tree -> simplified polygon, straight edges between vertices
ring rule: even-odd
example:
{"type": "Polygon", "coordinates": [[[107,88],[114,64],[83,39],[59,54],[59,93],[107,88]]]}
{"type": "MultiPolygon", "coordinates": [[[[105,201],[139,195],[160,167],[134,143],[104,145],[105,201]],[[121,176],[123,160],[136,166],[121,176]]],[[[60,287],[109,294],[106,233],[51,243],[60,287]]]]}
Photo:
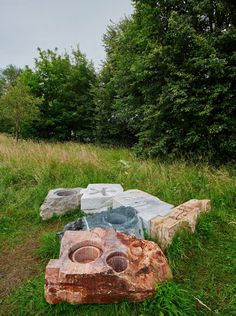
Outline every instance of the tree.
{"type": "Polygon", "coordinates": [[[96,74],[93,66],[79,50],[72,50],[71,56],[67,53],[59,55],[56,49],[53,51],[49,50],[43,51],[39,49],[39,58],[36,60],[34,70],[26,68],[22,75],[23,82],[29,87],[32,94],[37,97],[43,97],[45,101],[39,106],[40,112],[40,118],[36,124],[29,124],[24,130],[25,136],[58,140],[62,141],[74,139],[82,141],[91,141],[93,138],[93,132],[95,128],[94,120],[95,108],[93,101],[93,95],[92,88],[96,80],[96,74]]]}
{"type": "Polygon", "coordinates": [[[14,84],[20,75],[22,71],[23,70],[14,65],[10,64],[5,68],[1,70],[0,71],[0,81],[4,82],[5,86],[8,87],[14,84]]]}
{"type": "MultiPolygon", "coordinates": [[[[105,65],[109,70],[109,76],[101,77],[100,90],[105,95],[110,97],[110,107],[100,100],[99,108],[105,108],[116,116],[124,124],[120,125],[120,141],[131,133],[136,136],[137,143],[133,140],[137,152],[145,156],[172,157],[183,155],[194,157],[205,157],[212,161],[217,160],[223,161],[235,158],[236,148],[236,124],[235,120],[236,104],[236,3],[231,0],[192,0],[188,1],[180,0],[134,0],[135,12],[126,27],[116,37],[108,36],[114,33],[108,32],[105,42],[110,48],[105,65]]],[[[118,129],[115,135],[119,135],[118,129]]]]}
{"type": "Polygon", "coordinates": [[[16,142],[18,142],[21,129],[24,123],[32,121],[38,117],[39,112],[37,107],[42,101],[41,99],[33,97],[34,96],[30,95],[28,87],[23,84],[21,80],[18,79],[15,83],[15,85],[9,87],[5,94],[1,96],[0,101],[0,111],[2,118],[8,122],[14,129],[15,134],[16,142]]]}
{"type": "Polygon", "coordinates": [[[121,67],[121,63],[126,64],[128,53],[125,60],[121,60],[124,56],[122,50],[122,39],[125,33],[126,34],[132,23],[131,19],[125,18],[116,25],[114,24],[108,26],[107,31],[103,38],[104,45],[107,57],[102,69],[98,77],[97,87],[95,90],[96,116],[96,132],[97,140],[104,143],[119,143],[125,145],[132,145],[136,139],[135,136],[135,128],[136,116],[133,111],[134,107],[137,109],[137,103],[133,102],[132,96],[129,92],[130,86],[133,82],[129,75],[128,68],[124,69],[124,74],[121,74],[121,70],[123,73],[123,67],[121,67]],[[121,103],[121,94],[127,97],[122,99],[121,103]]]}
{"type": "Polygon", "coordinates": [[[152,84],[144,89],[144,96],[146,101],[144,115],[141,126],[138,149],[152,156],[175,156],[179,155],[204,156],[213,161],[218,160],[223,161],[234,158],[236,150],[235,134],[235,94],[234,83],[236,79],[235,56],[236,43],[235,16],[236,4],[230,1],[213,0],[191,1],[170,1],[156,1],[136,1],[139,22],[145,26],[146,44],[145,50],[148,58],[144,57],[145,69],[148,75],[145,81],[152,80],[152,84]],[[227,48],[226,39],[228,43],[229,37],[231,42],[227,48]]]}
{"type": "MultiPolygon", "coordinates": [[[[10,86],[14,85],[22,70],[19,68],[13,65],[8,65],[6,68],[2,69],[0,69],[0,97],[5,93],[10,86]]],[[[7,121],[0,117],[0,132],[8,132],[10,129],[11,128],[7,121]]]]}

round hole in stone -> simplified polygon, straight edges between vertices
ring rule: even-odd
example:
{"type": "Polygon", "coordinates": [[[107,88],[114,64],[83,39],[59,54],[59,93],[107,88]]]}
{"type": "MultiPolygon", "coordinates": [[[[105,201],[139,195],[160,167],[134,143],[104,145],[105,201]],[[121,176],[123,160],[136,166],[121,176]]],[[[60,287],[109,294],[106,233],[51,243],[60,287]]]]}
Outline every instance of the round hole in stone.
{"type": "Polygon", "coordinates": [[[76,191],[70,190],[60,190],[62,191],[58,191],[55,193],[59,196],[68,196],[76,194],[76,191]]]}
{"type": "Polygon", "coordinates": [[[121,214],[111,213],[106,216],[106,221],[113,225],[119,225],[123,224],[127,221],[127,217],[126,216],[121,214]]]}
{"type": "Polygon", "coordinates": [[[92,262],[96,260],[101,254],[101,250],[98,248],[94,246],[83,246],[83,247],[76,249],[70,256],[72,260],[73,261],[79,263],[83,263],[83,264],[92,262]]]}
{"type": "Polygon", "coordinates": [[[122,272],[126,270],[128,266],[128,260],[125,254],[120,252],[114,252],[109,255],[106,260],[107,264],[116,272],[122,272]]]}

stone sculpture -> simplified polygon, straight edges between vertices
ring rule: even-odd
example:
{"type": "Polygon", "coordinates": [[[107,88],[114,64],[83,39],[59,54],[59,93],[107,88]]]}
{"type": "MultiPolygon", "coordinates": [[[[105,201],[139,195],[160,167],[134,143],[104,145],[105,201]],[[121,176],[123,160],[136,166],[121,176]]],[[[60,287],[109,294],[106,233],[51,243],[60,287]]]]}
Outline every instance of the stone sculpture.
{"type": "Polygon", "coordinates": [[[119,184],[89,184],[86,190],[85,189],[81,200],[81,210],[82,210],[87,213],[96,211],[100,211],[101,208],[106,207],[112,206],[112,198],[117,195],[123,192],[123,187],[119,184]]]}
{"type": "Polygon", "coordinates": [[[128,206],[132,207],[136,209],[139,217],[142,219],[143,225],[146,230],[149,235],[150,233],[150,223],[152,219],[158,216],[165,216],[171,212],[171,210],[174,206],[168,203],[162,201],[156,197],[143,191],[139,190],[127,190],[113,198],[113,208],[124,206],[128,206]]]}
{"type": "Polygon", "coordinates": [[[49,219],[55,215],[62,215],[68,212],[76,209],[80,206],[80,202],[83,190],[82,188],[78,188],[68,189],[60,188],[58,189],[50,190],[43,203],[40,208],[40,216],[41,216],[43,220],[45,220],[49,219]]]}
{"type": "Polygon", "coordinates": [[[107,229],[97,228],[91,231],[66,231],[62,240],[59,260],[50,260],[46,268],[45,298],[48,303],[53,304],[63,301],[73,304],[112,303],[116,303],[123,300],[136,301],[142,301],[155,293],[155,285],[164,281],[172,276],[168,263],[161,249],[154,242],[143,240],[117,232],[112,228],[107,229]]]}
{"type": "MultiPolygon", "coordinates": [[[[135,236],[138,238],[144,238],[144,235],[141,221],[137,214],[136,210],[131,207],[121,207],[112,209],[98,213],[90,214],[64,226],[64,231],[69,230],[89,230],[97,227],[101,227],[105,228],[108,227],[112,227],[118,231],[131,235],[135,236]]],[[[61,238],[64,234],[64,232],[60,232],[62,233],[58,233],[61,238]]]]}
{"type": "Polygon", "coordinates": [[[159,216],[151,220],[151,237],[157,239],[162,249],[164,249],[171,244],[173,238],[176,231],[182,228],[186,228],[194,232],[195,230],[197,219],[200,213],[209,211],[211,207],[210,200],[199,200],[193,199],[178,206],[172,209],[170,214],[163,217],[159,216]]]}

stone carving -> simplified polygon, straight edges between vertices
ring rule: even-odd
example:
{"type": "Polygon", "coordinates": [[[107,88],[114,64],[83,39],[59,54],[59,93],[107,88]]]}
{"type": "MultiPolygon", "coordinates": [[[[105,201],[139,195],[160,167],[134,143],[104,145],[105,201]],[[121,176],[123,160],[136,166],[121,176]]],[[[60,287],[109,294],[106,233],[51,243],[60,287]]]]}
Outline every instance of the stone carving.
{"type": "Polygon", "coordinates": [[[62,215],[68,212],[78,208],[80,206],[80,202],[83,190],[82,188],[78,188],[70,189],[59,188],[59,189],[50,190],[43,204],[41,205],[40,210],[40,215],[44,221],[56,215],[62,215]]]}
{"type": "Polygon", "coordinates": [[[66,231],[62,240],[59,260],[50,260],[46,268],[45,298],[48,303],[53,304],[63,301],[73,304],[110,303],[116,303],[123,300],[136,301],[142,301],[155,293],[155,285],[166,280],[172,276],[167,260],[162,251],[154,242],[143,240],[117,232],[112,228],[107,229],[97,228],[91,231],[66,231]]]}
{"type": "Polygon", "coordinates": [[[87,213],[92,212],[101,212],[100,208],[108,207],[112,206],[112,198],[117,195],[123,192],[123,187],[119,184],[89,184],[83,195],[81,199],[81,209],[87,213]]]}
{"type": "Polygon", "coordinates": [[[151,237],[157,239],[162,249],[164,249],[171,244],[173,238],[176,231],[182,228],[187,228],[194,232],[198,216],[202,212],[206,212],[211,209],[210,200],[195,200],[195,199],[184,203],[177,207],[173,208],[169,214],[163,217],[159,216],[151,220],[151,237]]]}
{"type": "MultiPolygon", "coordinates": [[[[143,230],[141,221],[137,214],[136,210],[131,207],[120,207],[113,209],[109,210],[98,213],[91,214],[85,217],[79,219],[73,222],[68,224],[64,226],[64,231],[69,230],[74,230],[72,231],[81,230],[88,230],[92,229],[96,227],[101,227],[105,228],[108,227],[112,227],[118,231],[131,235],[135,236],[138,238],[144,238],[143,230]]],[[[57,234],[61,237],[65,234],[62,232],[57,234]]]]}
{"type": "Polygon", "coordinates": [[[113,208],[124,206],[128,206],[132,207],[136,209],[138,213],[138,215],[142,220],[144,228],[147,230],[148,234],[150,234],[150,221],[154,218],[158,216],[165,216],[172,211],[173,205],[162,201],[156,197],[143,191],[139,190],[128,190],[118,195],[113,198],[113,208]]]}

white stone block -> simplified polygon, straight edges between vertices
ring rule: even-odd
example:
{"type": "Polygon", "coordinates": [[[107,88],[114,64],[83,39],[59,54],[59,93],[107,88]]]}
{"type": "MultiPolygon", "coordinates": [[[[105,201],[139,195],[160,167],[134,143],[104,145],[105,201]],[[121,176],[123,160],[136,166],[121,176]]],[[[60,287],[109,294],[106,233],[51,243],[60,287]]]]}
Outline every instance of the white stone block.
{"type": "Polygon", "coordinates": [[[81,199],[81,210],[85,211],[86,212],[95,212],[99,211],[99,209],[106,207],[112,207],[113,202],[112,198],[119,194],[123,193],[123,187],[119,184],[89,184],[86,190],[84,190],[83,195],[81,199]]]}
{"type": "Polygon", "coordinates": [[[113,209],[118,207],[123,206],[129,207],[128,206],[135,208],[140,218],[142,219],[143,225],[147,232],[150,234],[151,220],[158,216],[165,216],[172,211],[171,210],[174,206],[168,203],[162,201],[158,198],[152,195],[140,190],[128,190],[118,195],[113,198],[113,209]]]}

